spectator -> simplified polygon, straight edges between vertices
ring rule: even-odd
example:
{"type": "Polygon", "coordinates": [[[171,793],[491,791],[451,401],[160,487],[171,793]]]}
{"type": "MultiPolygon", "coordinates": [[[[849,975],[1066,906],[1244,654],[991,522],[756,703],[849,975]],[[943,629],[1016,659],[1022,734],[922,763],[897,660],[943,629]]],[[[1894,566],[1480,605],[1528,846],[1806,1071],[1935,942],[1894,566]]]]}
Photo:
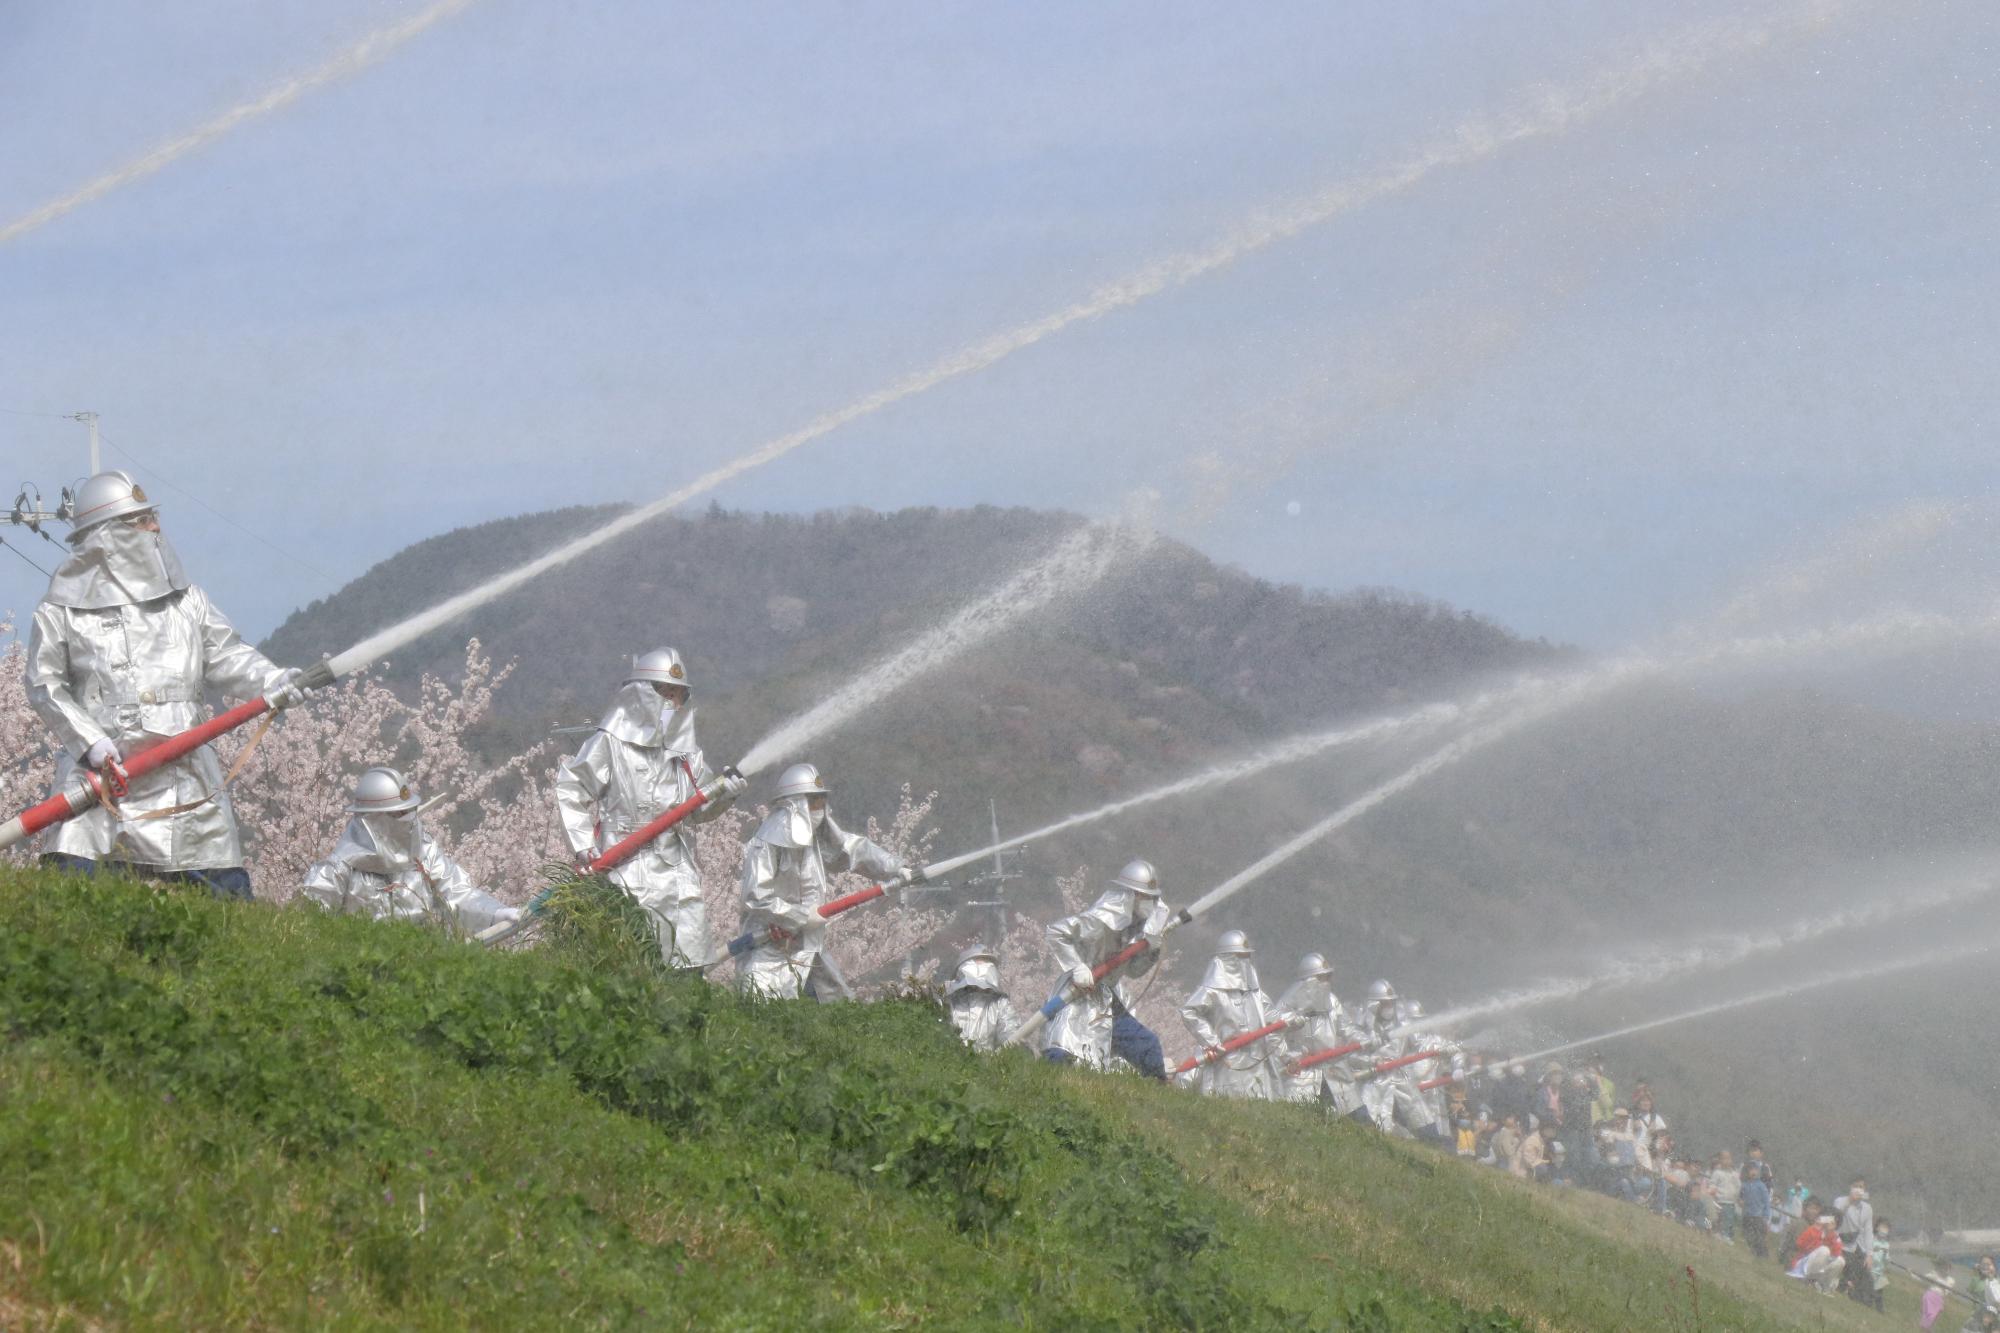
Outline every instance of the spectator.
{"type": "Polygon", "coordinates": [[[1633,1120],[1648,1142],[1668,1129],[1667,1120],[1656,1111],[1652,1092],[1642,1086],[1642,1090],[1635,1093],[1632,1103],[1633,1120]]]}
{"type": "Polygon", "coordinates": [[[1495,1165],[1513,1172],[1515,1163],[1523,1138],[1520,1118],[1515,1114],[1509,1113],[1504,1116],[1500,1127],[1492,1136],[1490,1145],[1495,1165]]]}
{"type": "Polygon", "coordinates": [[[1724,1150],[1717,1155],[1708,1180],[1708,1229],[1720,1235],[1728,1243],[1733,1244],[1738,1230],[1741,1177],[1730,1152],[1724,1150]]]}
{"type": "Polygon", "coordinates": [[[1829,1214],[1823,1217],[1817,1205],[1809,1202],[1807,1223],[1794,1244],[1789,1274],[1815,1286],[1824,1294],[1833,1295],[1844,1271],[1842,1247],[1835,1218],[1829,1214]]]}
{"type": "Polygon", "coordinates": [[[1567,1151],[1562,1141],[1558,1140],[1550,1144],[1550,1156],[1547,1168],[1547,1179],[1553,1184],[1566,1186],[1572,1183],[1567,1160],[1567,1151]]]}
{"type": "Polygon", "coordinates": [[[1707,1231],[1712,1229],[1712,1192],[1710,1188],[1708,1168],[1691,1157],[1678,1160],[1677,1171],[1687,1176],[1686,1203],[1681,1214],[1685,1224],[1707,1231]]]}
{"type": "Polygon", "coordinates": [[[1538,1121],[1552,1121],[1560,1130],[1563,1116],[1562,1096],[1564,1077],[1562,1066],[1552,1060],[1545,1066],[1542,1079],[1536,1094],[1534,1113],[1538,1121]]]}
{"type": "MultiPolygon", "coordinates": [[[[1761,1161],[1753,1159],[1744,1165],[1739,1194],[1739,1207],[1744,1238],[1752,1253],[1760,1259],[1768,1256],[1769,1225],[1772,1203],[1768,1170],[1761,1161]]],[[[1757,1151],[1753,1142],[1752,1151],[1757,1151]]]]}
{"type": "Polygon", "coordinates": [[[2000,1272],[1996,1270],[1995,1256],[1988,1254],[1978,1259],[1970,1290],[1972,1295],[1985,1306],[2000,1308],[2000,1272]]]}
{"type": "Polygon", "coordinates": [[[1885,1307],[1885,1296],[1889,1283],[1888,1273],[1890,1251],[1889,1234],[1890,1228],[1887,1218],[1876,1217],[1875,1221],[1870,1254],[1869,1274],[1870,1282],[1869,1303],[1879,1312],[1883,1312],[1885,1307]]]}
{"type": "Polygon", "coordinates": [[[1845,1195],[1835,1201],[1838,1233],[1846,1253],[1845,1272],[1840,1286],[1851,1299],[1872,1303],[1872,1281],[1868,1278],[1875,1218],[1863,1178],[1856,1178],[1845,1195]]]}
{"type": "Polygon", "coordinates": [[[1925,1274],[1926,1289],[1921,1299],[1919,1328],[1928,1332],[1933,1326],[1942,1312],[1949,1292],[1955,1288],[1956,1278],[1950,1272],[1949,1261],[1939,1260],[1933,1269],[1925,1274]]]}
{"type": "Polygon", "coordinates": [[[1544,1120],[1535,1133],[1525,1135],[1517,1157],[1518,1170],[1516,1174],[1533,1180],[1546,1182],[1550,1177],[1550,1168],[1554,1155],[1552,1148],[1556,1143],[1557,1127],[1554,1123],[1544,1120]]]}
{"type": "Polygon", "coordinates": [[[1462,1110],[1456,1119],[1455,1140],[1456,1155],[1462,1158],[1471,1159],[1477,1157],[1478,1147],[1478,1133],[1475,1120],[1462,1110]]]}

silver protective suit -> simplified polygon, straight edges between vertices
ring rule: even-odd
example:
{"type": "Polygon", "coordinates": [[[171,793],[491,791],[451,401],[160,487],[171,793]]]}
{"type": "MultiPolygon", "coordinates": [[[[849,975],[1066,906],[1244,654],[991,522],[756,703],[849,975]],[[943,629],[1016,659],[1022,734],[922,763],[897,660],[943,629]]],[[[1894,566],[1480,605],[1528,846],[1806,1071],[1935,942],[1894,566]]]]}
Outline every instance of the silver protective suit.
{"type": "Polygon", "coordinates": [[[1080,966],[1096,967],[1145,934],[1156,944],[1126,966],[1112,983],[1099,985],[1080,995],[1070,992],[1070,1000],[1049,1023],[1044,1049],[1061,1050],[1089,1067],[1103,1069],[1109,1061],[1115,1017],[1114,1002],[1128,1010],[1135,1001],[1135,980],[1150,971],[1160,958],[1157,943],[1172,916],[1164,901],[1113,882],[1088,910],[1052,923],[1045,931],[1053,954],[1066,973],[1080,966]]]}
{"type": "Polygon", "coordinates": [[[1446,1074],[1463,1075],[1466,1069],[1466,1056],[1461,1043],[1431,1031],[1425,1031],[1419,1018],[1409,1037],[1409,1053],[1433,1049],[1441,1053],[1438,1057],[1409,1066],[1407,1071],[1410,1097],[1421,1102],[1431,1123],[1448,1123],[1449,1089],[1445,1087],[1422,1090],[1420,1084],[1446,1074]]]}
{"type": "Polygon", "coordinates": [[[828,813],[815,818],[808,808],[808,797],[781,797],[746,846],[741,879],[742,924],[759,942],[737,966],[738,988],[776,1000],[799,998],[808,992],[825,999],[845,988],[824,955],[827,922],[816,909],[838,896],[833,877],[850,871],[879,878],[893,877],[903,869],[893,854],[864,836],[842,830],[828,813]],[[781,943],[770,936],[772,926],[789,933],[790,938],[781,943]]]}
{"type": "Polygon", "coordinates": [[[331,853],[306,871],[302,890],[311,900],[331,912],[363,915],[376,919],[436,924],[472,935],[502,920],[503,904],[479,887],[413,814],[374,813],[352,815],[331,853]]]}
{"type": "MultiPolygon", "coordinates": [[[[559,763],[554,786],[558,810],[568,844],[577,856],[602,852],[674,806],[692,798],[713,776],[695,736],[693,706],[673,707],[645,680],[624,683],[593,733],[575,755],[559,763]]],[[[734,801],[734,793],[725,791],[608,873],[608,878],[633,898],[652,920],[664,958],[672,966],[698,966],[710,951],[707,915],[694,848],[693,825],[716,817],[734,801]]]]}
{"type": "MultiPolygon", "coordinates": [[[[1184,1022],[1203,1052],[1276,1021],[1276,1007],[1261,989],[1255,967],[1247,956],[1225,953],[1214,957],[1199,987],[1189,995],[1180,1010],[1184,1022]]],[[[1196,1087],[1205,1094],[1260,1100],[1281,1100],[1285,1094],[1280,1062],[1284,1048],[1283,1034],[1274,1034],[1202,1064],[1196,1072],[1196,1087]]]]}
{"type": "MultiPolygon", "coordinates": [[[[1277,1001],[1277,1016],[1285,1018],[1289,1025],[1284,1037],[1287,1063],[1355,1041],[1361,1034],[1348,1020],[1326,977],[1303,977],[1277,1001]]],[[[1286,1095],[1293,1101],[1319,1101],[1324,1095],[1338,1114],[1347,1115],[1362,1105],[1360,1088],[1355,1081],[1356,1063],[1353,1056],[1325,1062],[1285,1076],[1286,1095]]]]}
{"type": "MultiPolygon", "coordinates": [[[[1388,1133],[1399,1123],[1414,1133],[1429,1130],[1436,1120],[1424,1096],[1416,1090],[1417,1077],[1411,1074],[1411,1067],[1407,1067],[1369,1078],[1362,1083],[1362,1102],[1375,1126],[1388,1133]]],[[[1369,1005],[1363,1015],[1361,1036],[1372,1044],[1366,1058],[1369,1064],[1391,1061],[1417,1051],[1409,1033],[1400,1030],[1400,1016],[1393,1003],[1386,1005],[1369,1005]]]]}
{"type": "Polygon", "coordinates": [[[1018,1024],[1012,1005],[1002,989],[997,962],[989,958],[979,957],[962,961],[947,989],[947,1000],[952,1024],[962,1040],[975,1051],[997,1051],[1018,1024]]]}
{"type": "MultiPolygon", "coordinates": [[[[205,693],[243,702],[280,688],[288,675],[243,641],[199,586],[190,584],[165,538],[113,520],[74,535],[74,554],[58,568],[31,624],[26,674],[29,702],[60,743],[54,777],[56,789],[70,783],[89,748],[107,738],[128,756],[146,743],[173,736],[206,719],[205,693]]],[[[217,869],[242,865],[244,855],[216,751],[207,746],[133,781],[129,793],[69,820],[49,832],[42,851],[168,870],[217,869]]]]}

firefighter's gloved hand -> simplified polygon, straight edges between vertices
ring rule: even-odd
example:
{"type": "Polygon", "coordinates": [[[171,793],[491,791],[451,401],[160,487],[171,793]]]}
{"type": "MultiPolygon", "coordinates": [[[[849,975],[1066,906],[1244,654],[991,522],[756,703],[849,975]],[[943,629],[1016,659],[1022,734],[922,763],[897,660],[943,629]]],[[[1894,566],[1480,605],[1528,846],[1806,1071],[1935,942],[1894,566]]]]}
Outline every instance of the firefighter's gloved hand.
{"type": "Polygon", "coordinates": [[[94,742],[86,753],[85,760],[86,767],[96,770],[102,770],[108,764],[122,764],[122,755],[118,747],[110,738],[106,737],[94,742]]]}
{"type": "Polygon", "coordinates": [[[523,912],[521,908],[510,906],[503,906],[492,913],[495,923],[516,924],[522,920],[523,912]]]}
{"type": "Polygon", "coordinates": [[[926,882],[926,875],[925,868],[921,863],[911,862],[904,865],[900,873],[902,880],[909,885],[919,885],[926,882]]]}
{"type": "Polygon", "coordinates": [[[732,800],[741,796],[749,787],[748,779],[732,768],[722,774],[724,798],[732,800]]]}
{"type": "Polygon", "coordinates": [[[1090,967],[1086,965],[1080,965],[1072,971],[1070,979],[1071,983],[1078,991],[1087,993],[1096,987],[1096,979],[1090,967]]]}
{"type": "Polygon", "coordinates": [[[286,668],[280,678],[280,684],[266,695],[272,708],[280,710],[299,705],[305,701],[306,691],[297,683],[302,675],[301,668],[286,668]]]}

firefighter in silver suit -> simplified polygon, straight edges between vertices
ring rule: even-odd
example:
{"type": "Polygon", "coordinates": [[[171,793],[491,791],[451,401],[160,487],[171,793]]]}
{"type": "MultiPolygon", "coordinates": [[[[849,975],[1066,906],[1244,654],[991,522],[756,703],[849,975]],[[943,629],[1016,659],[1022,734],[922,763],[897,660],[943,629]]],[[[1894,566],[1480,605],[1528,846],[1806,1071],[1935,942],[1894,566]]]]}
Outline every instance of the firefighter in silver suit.
{"type": "Polygon", "coordinates": [[[825,951],[828,922],[816,910],[838,896],[833,877],[849,871],[882,879],[900,878],[908,884],[922,881],[921,867],[901,865],[895,855],[862,835],[843,830],[828,812],[829,789],[815,765],[800,762],[783,771],[774,790],[775,804],[746,847],[740,883],[743,927],[757,942],[738,965],[738,987],[745,992],[776,999],[831,999],[846,994],[846,987],[825,951]]]}
{"type": "Polygon", "coordinates": [[[389,766],[375,766],[363,772],[346,807],[350,817],[330,855],[308,868],[303,883],[304,895],[328,911],[436,925],[468,937],[500,922],[518,922],[520,909],[504,905],[480,887],[420,822],[418,793],[404,775],[389,766]]]}
{"type": "MultiPolygon", "coordinates": [[[[696,738],[689,672],[677,650],[662,648],[636,656],[610,706],[578,753],[560,763],[554,784],[559,815],[568,844],[580,861],[587,861],[694,795],[714,778],[696,738]]],[[[695,851],[693,825],[715,818],[743,791],[743,780],[729,774],[716,796],[630,858],[607,871],[607,877],[648,913],[664,959],[673,967],[696,967],[706,960],[709,950],[708,916],[695,851]]]]}
{"type": "Polygon", "coordinates": [[[962,1040],[975,1051],[997,1051],[1017,1024],[1016,1014],[1000,983],[998,951],[981,944],[976,944],[961,952],[952,981],[947,985],[947,1000],[952,1024],[962,1040]]]}
{"type": "Polygon", "coordinates": [[[202,589],[188,580],[176,552],[160,530],[157,507],[128,474],[112,470],[87,479],[76,491],[70,554],[57,569],[32,620],[25,673],[30,704],[57,738],[55,789],[62,789],[85,767],[101,776],[107,799],[52,829],[42,845],[44,862],[84,874],[109,866],[152,878],[203,883],[217,896],[244,899],[253,896],[234,815],[218,756],[208,745],[128,782],[123,759],[142,746],[169,738],[205,720],[208,694],[242,702],[262,697],[278,709],[302,700],[297,671],[277,667],[240,637],[202,589]]]}
{"type": "Polygon", "coordinates": [[[1280,1063],[1284,1047],[1283,1034],[1272,1034],[1228,1053],[1219,1053],[1223,1044],[1277,1021],[1276,1007],[1261,987],[1246,933],[1232,928],[1221,935],[1216,952],[1199,987],[1187,997],[1181,1009],[1182,1019],[1204,1053],[1212,1056],[1196,1070],[1196,1087],[1205,1094],[1260,1100],[1281,1100],[1284,1092],[1280,1063]]]}
{"type": "Polygon", "coordinates": [[[1057,1062],[1077,1061],[1100,1070],[1114,1054],[1150,1078],[1167,1078],[1159,1037],[1130,1013],[1129,1006],[1136,1001],[1135,981],[1153,968],[1160,957],[1160,942],[1172,917],[1163,901],[1158,873],[1150,862],[1134,859],[1122,869],[1088,910],[1050,924],[1046,933],[1052,951],[1067,973],[1061,988],[1068,1001],[1051,1019],[1044,1047],[1044,1057],[1057,1062]],[[1150,944],[1115,977],[1098,982],[1092,970],[1144,937],[1150,944]]]}

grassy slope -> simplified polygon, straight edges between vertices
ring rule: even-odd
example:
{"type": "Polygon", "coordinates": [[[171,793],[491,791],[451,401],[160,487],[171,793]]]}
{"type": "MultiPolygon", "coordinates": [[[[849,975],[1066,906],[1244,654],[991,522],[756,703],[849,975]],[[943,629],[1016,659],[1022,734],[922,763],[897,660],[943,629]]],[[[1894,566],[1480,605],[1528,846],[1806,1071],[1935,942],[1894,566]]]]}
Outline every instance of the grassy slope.
{"type": "Polygon", "coordinates": [[[1705,1328],[1871,1327],[1863,1313],[1812,1297],[1694,1238],[1599,1201],[1561,1199],[1289,1108],[1219,1105],[1134,1081],[1069,1074],[1020,1057],[980,1061],[955,1048],[927,1004],[745,1006],[720,989],[659,979],[623,963],[616,918],[585,899],[561,942],[528,954],[489,955],[405,929],[223,905],[135,886],[6,874],[0,895],[0,1326],[875,1328],[912,1326],[1068,1328],[1253,1327],[1671,1329],[1695,1327],[1680,1268],[1699,1265],[1705,1328]]]}

